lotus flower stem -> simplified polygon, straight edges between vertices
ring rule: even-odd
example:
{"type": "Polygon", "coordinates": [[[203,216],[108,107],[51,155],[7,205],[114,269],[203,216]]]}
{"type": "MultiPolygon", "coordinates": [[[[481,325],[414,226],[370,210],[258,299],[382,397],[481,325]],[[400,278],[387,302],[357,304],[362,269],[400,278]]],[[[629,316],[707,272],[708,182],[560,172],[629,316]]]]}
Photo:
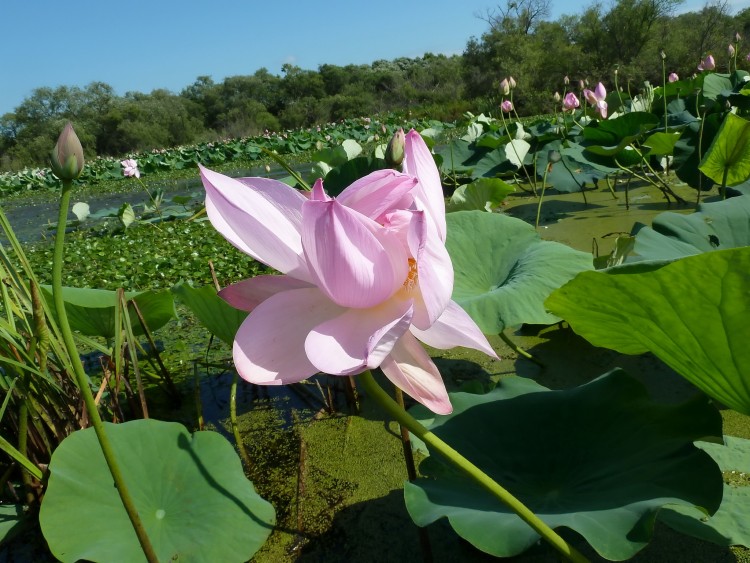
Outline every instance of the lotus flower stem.
{"type": "Polygon", "coordinates": [[[532,182],[531,178],[523,163],[523,161],[520,157],[516,148],[515,144],[513,142],[513,138],[510,132],[509,125],[513,121],[506,122],[505,118],[502,112],[500,112],[501,118],[504,126],[511,146],[519,162],[519,167],[523,170],[525,174],[530,187],[534,196],[537,196],[536,185],[536,181],[532,182]]]}
{"type": "Polygon", "coordinates": [[[230,390],[230,418],[233,435],[234,436],[237,448],[244,463],[246,471],[248,470],[253,466],[251,460],[244,446],[237,421],[237,413],[236,404],[238,373],[234,371],[233,379],[230,390]]]}
{"type": "Polygon", "coordinates": [[[538,365],[542,367],[546,367],[543,362],[542,362],[530,353],[526,351],[521,348],[508,337],[504,332],[499,332],[500,339],[514,351],[519,355],[538,365]]]}
{"type": "Polygon", "coordinates": [[[64,254],[64,242],[65,230],[72,186],[71,180],[63,180],[60,207],[54,249],[52,281],[54,306],[59,320],[59,325],[65,346],[70,358],[76,383],[82,395],[88,415],[101,447],[104,457],[109,468],[116,488],[133,527],[148,563],[157,563],[158,559],[126,484],[111,444],[108,438],[80,359],[66,313],[62,292],[62,270],[64,254]]]}
{"type": "Polygon", "coordinates": [[[576,563],[585,563],[589,561],[584,556],[562,538],[542,520],[508,491],[424,426],[396,403],[376,382],[371,372],[367,370],[359,375],[359,379],[366,391],[383,409],[399,423],[423,441],[431,450],[437,452],[458,469],[512,510],[553,547],[567,559],[576,563]]]}

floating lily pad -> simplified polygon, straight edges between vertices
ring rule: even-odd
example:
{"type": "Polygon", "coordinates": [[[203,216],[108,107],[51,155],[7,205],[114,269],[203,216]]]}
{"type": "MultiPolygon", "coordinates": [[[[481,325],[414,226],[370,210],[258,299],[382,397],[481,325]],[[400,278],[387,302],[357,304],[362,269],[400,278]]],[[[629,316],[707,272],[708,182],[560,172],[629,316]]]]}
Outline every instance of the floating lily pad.
{"type": "MultiPolygon", "coordinates": [[[[275,516],[272,506],[260,497],[245,476],[239,459],[231,444],[216,432],[197,432],[191,435],[181,424],[149,420],[139,420],[117,425],[106,423],[105,427],[137,509],[160,561],[202,561],[245,562],[263,545],[274,526],[275,516]]],[[[137,539],[115,487],[92,428],[75,432],[63,441],[53,454],[50,465],[50,479],[39,516],[42,530],[52,552],[62,562],[72,562],[82,559],[97,562],[145,560],[137,539]]]]}
{"type": "MultiPolygon", "coordinates": [[[[63,287],[63,298],[65,302],[65,308],[71,328],[88,336],[98,336],[106,338],[115,337],[115,310],[117,302],[117,291],[95,289],[63,287]]],[[[136,302],[149,330],[155,331],[177,316],[171,291],[165,289],[142,292],[125,292],[125,296],[128,300],[132,299],[136,302]]],[[[130,322],[135,336],[145,334],[136,314],[130,311],[130,322]]],[[[50,286],[42,286],[43,293],[54,314],[52,290],[50,286]]]]}
{"type": "Polygon", "coordinates": [[[584,272],[552,294],[546,301],[547,308],[570,323],[572,329],[596,346],[611,348],[625,354],[640,354],[650,351],[709,396],[745,414],[750,414],[750,386],[748,380],[750,365],[750,347],[748,343],[747,313],[750,309],[750,246],[707,253],[688,257],[669,263],[642,262],[597,272],[584,272]]]}
{"type": "Polygon", "coordinates": [[[461,211],[447,214],[448,234],[446,245],[453,262],[455,274],[453,297],[466,311],[485,334],[497,334],[506,328],[523,324],[551,324],[560,320],[557,316],[548,313],[544,307],[544,301],[551,292],[575,276],[580,271],[593,269],[592,256],[555,242],[543,241],[532,226],[519,219],[500,214],[475,211],[461,211]]]}
{"type": "MultiPolygon", "coordinates": [[[[698,506],[712,514],[718,509],[722,494],[722,473],[711,457],[691,443],[698,438],[721,436],[721,418],[719,412],[700,396],[681,405],[658,405],[649,400],[644,386],[620,370],[615,370],[579,388],[553,392],[523,377],[506,377],[497,388],[485,395],[452,393],[453,414],[436,418],[430,429],[514,495],[552,528],[568,527],[582,535],[601,556],[615,561],[632,557],[649,542],[657,512],[665,505],[698,506]]],[[[540,536],[503,504],[433,455],[420,463],[420,472],[427,477],[404,485],[407,510],[417,525],[426,526],[446,516],[454,530],[478,549],[499,557],[515,556],[538,542],[540,536]]],[[[425,408],[412,409],[419,418],[430,417],[425,408]]]]}
{"type": "Polygon", "coordinates": [[[641,227],[636,234],[634,252],[638,255],[634,259],[658,260],[679,258],[704,252],[746,246],[750,246],[750,194],[723,201],[700,204],[696,213],[688,215],[671,212],[664,212],[653,219],[653,227],[641,227]]]}

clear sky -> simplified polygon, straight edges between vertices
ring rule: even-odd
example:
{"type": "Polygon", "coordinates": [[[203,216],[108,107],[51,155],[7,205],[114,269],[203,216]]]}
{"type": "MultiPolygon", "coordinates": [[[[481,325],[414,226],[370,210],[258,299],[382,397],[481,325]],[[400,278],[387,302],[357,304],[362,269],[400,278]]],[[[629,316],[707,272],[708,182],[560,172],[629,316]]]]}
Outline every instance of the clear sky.
{"type": "MultiPolygon", "coordinates": [[[[209,75],[218,83],[226,76],[250,74],[263,67],[278,75],[284,62],[315,70],[321,64],[368,64],[376,60],[420,56],[425,53],[460,54],[471,36],[479,37],[488,27],[479,15],[505,1],[481,0],[340,0],[327,1],[297,0],[136,0],[119,1],[101,0],[0,0],[3,55],[0,64],[0,115],[13,110],[38,86],[84,86],[93,81],[107,82],[121,95],[128,91],[148,92],[159,87],[178,92],[201,75],[209,75]]],[[[590,2],[572,4],[564,0],[553,0],[552,19],[578,10],[590,2]]],[[[687,0],[682,8],[699,9],[703,0],[687,0]]],[[[732,0],[733,6],[748,5],[750,0],[732,0]]]]}

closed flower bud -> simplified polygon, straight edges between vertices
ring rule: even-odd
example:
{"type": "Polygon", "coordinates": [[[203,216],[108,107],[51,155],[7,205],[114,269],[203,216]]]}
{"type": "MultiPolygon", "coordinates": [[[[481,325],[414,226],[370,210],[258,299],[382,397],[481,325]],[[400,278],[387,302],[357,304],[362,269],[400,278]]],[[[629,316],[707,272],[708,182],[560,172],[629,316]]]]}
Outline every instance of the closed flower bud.
{"type": "Polygon", "coordinates": [[[510,113],[513,109],[513,105],[511,101],[507,99],[502,102],[501,107],[502,111],[505,113],[510,113]]]}
{"type": "Polygon", "coordinates": [[[730,58],[733,58],[735,54],[735,47],[731,44],[729,44],[728,47],[728,54],[730,58]]]}
{"type": "Polygon", "coordinates": [[[79,140],[70,122],[68,122],[61,133],[55,146],[51,154],[51,165],[52,171],[60,180],[72,180],[79,177],[84,165],[83,149],[79,140]]]}
{"type": "Polygon", "coordinates": [[[405,136],[403,129],[399,128],[388,143],[385,153],[385,159],[387,164],[392,167],[399,167],[402,163],[404,158],[405,136]]]}
{"type": "Polygon", "coordinates": [[[741,36],[737,31],[735,34],[735,42],[739,43],[741,40],[741,36]]]}
{"type": "Polygon", "coordinates": [[[560,94],[558,93],[560,92],[555,92],[553,96],[554,101],[558,104],[561,100],[562,99],[560,94]]]}
{"type": "Polygon", "coordinates": [[[515,88],[517,84],[513,77],[511,75],[508,80],[509,84],[511,90],[515,88]]]}
{"type": "Polygon", "coordinates": [[[671,72],[668,77],[668,81],[671,83],[675,82],[679,80],[679,76],[674,72],[671,72]]]}
{"type": "Polygon", "coordinates": [[[570,80],[568,76],[566,75],[565,75],[563,80],[565,85],[569,85],[570,84],[570,80]]]}
{"type": "Polygon", "coordinates": [[[501,94],[505,96],[509,95],[510,91],[510,84],[507,78],[504,78],[500,84],[500,88],[501,94]]]}

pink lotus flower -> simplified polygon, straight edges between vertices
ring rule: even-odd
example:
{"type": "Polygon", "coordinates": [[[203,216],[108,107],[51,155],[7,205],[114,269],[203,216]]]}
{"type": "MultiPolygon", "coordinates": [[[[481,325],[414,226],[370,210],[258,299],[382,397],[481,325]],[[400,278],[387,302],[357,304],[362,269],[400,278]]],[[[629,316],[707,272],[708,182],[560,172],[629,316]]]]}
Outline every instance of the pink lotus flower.
{"type": "Polygon", "coordinates": [[[513,105],[511,101],[507,99],[501,103],[501,110],[505,113],[510,113],[513,109],[513,105]]]}
{"type": "Polygon", "coordinates": [[[123,175],[127,177],[133,177],[140,178],[140,172],[138,168],[138,162],[134,159],[127,159],[120,162],[123,167],[123,175]]]}
{"type": "Polygon", "coordinates": [[[669,74],[668,78],[668,82],[672,83],[677,81],[679,80],[679,76],[674,72],[673,72],[669,74]]]}
{"type": "Polygon", "coordinates": [[[607,117],[607,102],[605,101],[606,97],[606,90],[603,84],[599,82],[594,90],[585,89],[583,92],[585,98],[591,105],[596,107],[596,109],[600,114],[603,119],[607,117]]]}
{"type": "Polygon", "coordinates": [[[215,228],[237,248],[285,274],[257,276],[229,286],[219,293],[231,306],[251,312],[236,335],[232,353],[238,373],[249,382],[272,385],[299,382],[319,372],[349,376],[378,366],[395,385],[438,414],[446,414],[452,410],[441,375],[417,339],[439,349],[464,345],[497,357],[477,325],[450,297],[453,285],[453,268],[444,244],[446,233],[444,201],[439,174],[431,154],[418,133],[412,130],[405,138],[403,173],[382,169],[356,181],[335,198],[327,196],[319,179],[308,196],[278,181],[261,178],[232,179],[201,167],[208,216],[215,228]]]}
{"type": "Polygon", "coordinates": [[[708,55],[698,66],[697,69],[700,71],[707,70],[711,70],[715,69],[715,61],[712,55],[708,55]]]}
{"type": "Polygon", "coordinates": [[[576,96],[573,92],[568,92],[563,99],[563,106],[564,110],[574,110],[580,106],[580,102],[576,96]]]}

